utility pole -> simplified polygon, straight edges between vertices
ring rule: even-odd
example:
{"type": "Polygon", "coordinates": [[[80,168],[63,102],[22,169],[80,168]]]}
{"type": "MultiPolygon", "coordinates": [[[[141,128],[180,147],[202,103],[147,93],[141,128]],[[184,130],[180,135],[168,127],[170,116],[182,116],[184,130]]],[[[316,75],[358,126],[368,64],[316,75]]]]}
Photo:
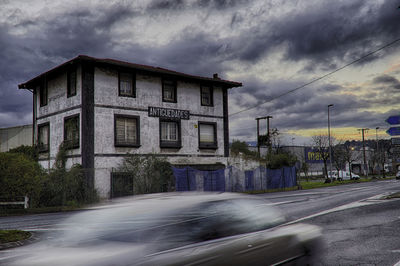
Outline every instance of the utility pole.
{"type": "Polygon", "coordinates": [[[365,143],[365,134],[363,134],[369,130],[369,128],[362,128],[357,130],[362,132],[362,136],[363,152],[363,156],[364,168],[363,166],[364,170],[364,175],[365,173],[368,178],[368,170],[366,160],[365,143]]]}
{"type": "Polygon", "coordinates": [[[377,132],[380,127],[376,127],[376,153],[374,153],[378,156],[376,156],[378,161],[378,175],[380,174],[380,170],[379,172],[380,166],[380,158],[379,147],[378,140],[378,136],[377,132]]]}
{"type": "Polygon", "coordinates": [[[272,144],[271,140],[270,127],[270,120],[272,117],[273,116],[268,116],[266,117],[267,121],[267,131],[268,147],[268,153],[271,153],[272,147],[271,148],[272,144]]]}
{"type": "Polygon", "coordinates": [[[262,120],[267,119],[267,132],[268,144],[269,148],[271,146],[270,135],[270,124],[269,119],[274,118],[271,116],[263,116],[265,117],[260,117],[256,118],[257,122],[257,147],[259,157],[260,155],[260,143],[259,139],[260,133],[259,120],[262,120]]]}
{"type": "Polygon", "coordinates": [[[257,123],[257,146],[258,156],[260,156],[260,150],[259,135],[259,120],[261,119],[257,118],[256,117],[257,123]]]}
{"type": "Polygon", "coordinates": [[[334,106],[333,104],[329,104],[328,107],[328,134],[329,150],[329,154],[330,168],[330,172],[332,176],[332,150],[331,145],[330,128],[330,115],[329,108],[334,106]]]}

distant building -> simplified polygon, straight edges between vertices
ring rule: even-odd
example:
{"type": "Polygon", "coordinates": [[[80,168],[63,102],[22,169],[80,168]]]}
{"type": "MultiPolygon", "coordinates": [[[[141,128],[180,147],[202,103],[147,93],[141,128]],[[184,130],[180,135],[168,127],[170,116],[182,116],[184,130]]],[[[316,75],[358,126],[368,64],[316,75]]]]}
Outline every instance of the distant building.
{"type": "Polygon", "coordinates": [[[216,73],[212,78],[189,75],[161,68],[141,65],[109,59],[101,59],[85,56],[79,56],[20,85],[19,89],[27,89],[33,92],[34,141],[38,146],[40,153],[39,161],[43,167],[50,168],[54,163],[59,146],[63,142],[69,147],[67,168],[79,162],[85,169],[94,169],[86,172],[89,185],[97,189],[103,198],[109,195],[112,182],[112,169],[118,167],[128,153],[139,154],[154,154],[167,157],[171,163],[179,165],[205,165],[226,164],[229,153],[228,89],[242,86],[241,83],[220,79],[216,73]]]}
{"type": "Polygon", "coordinates": [[[26,145],[31,146],[32,144],[32,125],[25,125],[21,126],[18,126],[6,128],[0,128],[0,152],[6,152],[12,149],[22,145],[26,145]]]}

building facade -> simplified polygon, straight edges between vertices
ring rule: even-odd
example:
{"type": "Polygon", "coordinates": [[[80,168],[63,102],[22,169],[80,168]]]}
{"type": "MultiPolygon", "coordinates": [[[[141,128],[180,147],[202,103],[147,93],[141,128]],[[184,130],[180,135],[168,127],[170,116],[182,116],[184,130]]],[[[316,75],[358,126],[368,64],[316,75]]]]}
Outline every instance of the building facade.
{"type": "Polygon", "coordinates": [[[165,69],[135,64],[109,59],[101,59],[85,56],[79,56],[20,85],[19,89],[27,89],[33,92],[33,139],[39,148],[41,165],[47,169],[53,166],[59,148],[62,143],[68,148],[67,168],[79,163],[86,169],[88,184],[96,188],[102,197],[108,197],[110,190],[110,176],[113,168],[117,168],[128,154],[153,154],[166,157],[173,164],[184,165],[225,163],[229,153],[228,88],[241,87],[241,83],[223,80],[216,74],[211,78],[194,76],[165,69]]]}

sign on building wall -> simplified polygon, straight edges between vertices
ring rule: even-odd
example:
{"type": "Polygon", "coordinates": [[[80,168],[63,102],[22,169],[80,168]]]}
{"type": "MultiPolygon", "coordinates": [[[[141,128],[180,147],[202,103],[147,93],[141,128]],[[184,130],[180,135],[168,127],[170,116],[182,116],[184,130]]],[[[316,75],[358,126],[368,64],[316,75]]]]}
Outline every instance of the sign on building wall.
{"type": "Polygon", "coordinates": [[[171,109],[167,108],[155,107],[148,107],[148,116],[151,117],[158,117],[176,119],[180,119],[189,120],[190,118],[190,112],[186,110],[171,109]]]}
{"type": "MultiPolygon", "coordinates": [[[[306,147],[304,148],[305,156],[305,161],[308,163],[323,163],[323,157],[328,157],[329,155],[329,151],[327,148],[323,155],[315,149],[314,149],[310,147],[306,147]]],[[[326,161],[329,162],[329,159],[326,161]]]]}

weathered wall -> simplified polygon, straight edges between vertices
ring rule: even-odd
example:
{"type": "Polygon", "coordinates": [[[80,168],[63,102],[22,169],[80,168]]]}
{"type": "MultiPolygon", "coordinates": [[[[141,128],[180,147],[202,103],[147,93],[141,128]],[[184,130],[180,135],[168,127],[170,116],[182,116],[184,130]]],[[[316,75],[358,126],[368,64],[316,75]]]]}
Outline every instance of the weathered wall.
{"type": "MultiPolygon", "coordinates": [[[[38,125],[48,122],[50,123],[50,134],[49,153],[40,153],[39,159],[42,166],[47,169],[52,167],[60,145],[63,141],[64,137],[64,118],[72,115],[81,114],[81,67],[78,67],[77,72],[77,91],[76,95],[68,98],[67,95],[67,73],[65,72],[59,75],[47,79],[48,95],[48,103],[46,106],[40,107],[40,97],[37,97],[37,125],[38,125]]],[[[78,149],[69,150],[67,155],[73,155],[75,158],[69,158],[67,162],[67,168],[76,163],[81,163],[80,153],[81,155],[81,148],[76,148],[78,149]]],[[[82,130],[82,126],[80,126],[80,141],[81,143],[82,130]]],[[[35,127],[36,133],[37,137],[37,127],[35,127]]],[[[81,115],[80,116],[80,123],[81,121],[81,115]]],[[[37,141],[35,138],[35,144],[37,141]]]]}
{"type": "Polygon", "coordinates": [[[222,88],[214,88],[213,95],[214,107],[201,106],[200,99],[200,84],[177,81],[177,103],[162,102],[162,91],[161,78],[140,74],[136,74],[136,98],[118,96],[118,72],[110,68],[99,68],[95,67],[95,174],[95,186],[102,197],[107,197],[110,190],[110,176],[112,168],[117,168],[123,159],[122,155],[127,153],[142,154],[156,153],[165,156],[172,164],[215,164],[217,161],[226,165],[226,158],[224,158],[223,113],[222,101],[222,88]],[[159,117],[148,117],[148,106],[186,110],[190,110],[190,120],[181,120],[182,149],[161,149],[159,144],[160,140],[159,131],[159,117]],[[136,148],[114,146],[114,114],[140,116],[140,147],[136,148]],[[217,122],[217,133],[218,149],[199,149],[198,121],[217,122]]]}

